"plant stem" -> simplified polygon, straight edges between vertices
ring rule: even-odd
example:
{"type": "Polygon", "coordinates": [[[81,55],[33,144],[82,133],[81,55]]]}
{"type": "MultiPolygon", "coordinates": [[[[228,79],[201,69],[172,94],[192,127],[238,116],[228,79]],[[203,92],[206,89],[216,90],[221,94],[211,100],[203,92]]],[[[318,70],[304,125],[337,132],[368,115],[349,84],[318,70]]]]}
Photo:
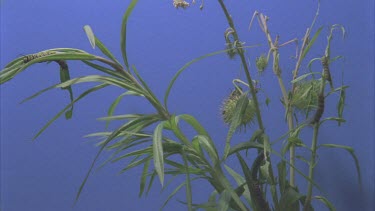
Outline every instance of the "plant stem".
{"type": "MultiPolygon", "coordinates": [[[[308,188],[305,201],[304,207],[304,211],[310,211],[310,206],[312,195],[312,191],[313,185],[311,181],[313,181],[314,168],[316,163],[316,153],[317,149],[318,135],[320,124],[320,119],[318,119],[314,124],[314,128],[312,141],[310,151],[311,149],[311,156],[309,164],[309,175],[308,188]]],[[[322,82],[319,95],[324,97],[324,93],[326,81],[325,77],[324,76],[321,78],[322,82]]]]}
{"type": "MultiPolygon", "coordinates": [[[[259,103],[258,102],[256,94],[256,90],[253,83],[248,66],[245,58],[244,51],[241,49],[237,51],[239,55],[243,66],[250,89],[251,94],[255,105],[256,110],[256,114],[259,127],[263,132],[265,129],[262,121],[259,103]]],[[[239,43],[239,38],[232,19],[223,1],[224,0],[218,0],[221,7],[225,15],[229,25],[233,30],[234,34],[233,32],[234,42],[235,42],[239,43]]]]}
{"type": "MultiPolygon", "coordinates": [[[[272,40],[268,27],[267,22],[268,18],[262,14],[259,14],[260,21],[261,25],[261,28],[265,34],[271,51],[272,51],[273,59],[273,70],[278,79],[279,84],[283,97],[283,98],[287,112],[287,119],[288,127],[289,131],[293,130],[294,126],[293,119],[293,111],[291,107],[290,106],[288,94],[285,85],[281,76],[281,71],[279,65],[279,54],[278,49],[279,47],[277,43],[278,43],[278,38],[277,36],[275,41],[272,41],[272,40]]],[[[293,144],[292,144],[289,149],[290,153],[290,162],[291,166],[295,166],[295,148],[293,144]]],[[[290,178],[289,182],[291,186],[295,186],[295,171],[293,167],[291,167],[290,170],[290,178]]]]}
{"type": "Polygon", "coordinates": [[[313,176],[315,164],[316,152],[317,144],[317,140],[319,129],[319,123],[315,123],[317,124],[314,124],[314,128],[312,141],[311,148],[311,158],[309,164],[309,173],[308,177],[310,180],[308,183],[308,188],[304,206],[304,211],[310,211],[309,209],[312,196],[312,182],[309,182],[313,180],[313,176]]]}

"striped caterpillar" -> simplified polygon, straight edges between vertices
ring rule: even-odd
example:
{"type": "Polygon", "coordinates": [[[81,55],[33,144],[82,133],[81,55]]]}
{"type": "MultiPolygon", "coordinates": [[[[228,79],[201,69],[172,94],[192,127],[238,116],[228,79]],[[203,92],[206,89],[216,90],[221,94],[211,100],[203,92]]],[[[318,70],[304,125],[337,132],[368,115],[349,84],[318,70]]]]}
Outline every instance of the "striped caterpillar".
{"type": "Polygon", "coordinates": [[[324,111],[325,101],[324,96],[323,94],[319,94],[318,99],[318,107],[311,122],[309,123],[313,124],[318,123],[320,120],[322,116],[324,111]]]}
{"type": "Polygon", "coordinates": [[[258,181],[257,176],[259,169],[261,165],[265,158],[264,155],[264,154],[262,150],[254,161],[252,166],[251,168],[252,178],[254,182],[253,183],[251,186],[252,191],[251,189],[250,191],[252,195],[253,193],[255,198],[256,198],[257,202],[256,202],[261,210],[264,211],[271,211],[271,210],[268,203],[264,198],[262,190],[261,191],[261,186],[258,181]]]}
{"type": "Polygon", "coordinates": [[[42,52],[34,54],[32,54],[24,56],[23,61],[25,63],[27,63],[35,59],[46,56],[51,55],[57,53],[53,51],[45,51],[47,52],[42,52]]]}
{"type": "Polygon", "coordinates": [[[263,195],[261,188],[261,187],[258,182],[254,182],[256,183],[253,183],[252,188],[253,189],[252,192],[254,193],[257,200],[257,202],[262,211],[271,211],[271,210],[268,203],[267,202],[264,198],[263,195]]]}
{"type": "Polygon", "coordinates": [[[327,56],[323,56],[321,60],[321,61],[323,68],[323,76],[325,79],[326,80],[330,83],[330,87],[333,88],[333,84],[330,72],[329,65],[329,60],[327,56]]]}

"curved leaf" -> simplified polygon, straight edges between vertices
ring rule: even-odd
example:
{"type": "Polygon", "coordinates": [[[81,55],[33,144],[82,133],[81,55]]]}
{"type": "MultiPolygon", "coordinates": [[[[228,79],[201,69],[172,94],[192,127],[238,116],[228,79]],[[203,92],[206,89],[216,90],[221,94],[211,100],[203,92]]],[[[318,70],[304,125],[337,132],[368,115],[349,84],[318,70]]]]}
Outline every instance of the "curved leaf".
{"type": "Polygon", "coordinates": [[[129,5],[123,17],[122,21],[121,34],[121,38],[120,42],[121,50],[125,66],[129,71],[129,65],[127,57],[126,48],[126,43],[127,29],[128,19],[134,8],[138,2],[138,0],[132,0],[129,5]]]}

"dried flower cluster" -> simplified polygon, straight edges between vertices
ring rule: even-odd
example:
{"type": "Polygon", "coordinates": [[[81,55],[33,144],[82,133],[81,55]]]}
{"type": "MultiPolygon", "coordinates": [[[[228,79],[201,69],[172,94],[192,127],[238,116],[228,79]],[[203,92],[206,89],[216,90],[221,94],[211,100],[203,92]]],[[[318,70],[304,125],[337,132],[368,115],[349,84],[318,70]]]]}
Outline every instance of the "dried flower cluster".
{"type": "Polygon", "coordinates": [[[180,7],[184,9],[190,6],[191,5],[187,2],[183,0],[173,0],[173,6],[178,9],[179,7],[180,9],[180,7]]]}

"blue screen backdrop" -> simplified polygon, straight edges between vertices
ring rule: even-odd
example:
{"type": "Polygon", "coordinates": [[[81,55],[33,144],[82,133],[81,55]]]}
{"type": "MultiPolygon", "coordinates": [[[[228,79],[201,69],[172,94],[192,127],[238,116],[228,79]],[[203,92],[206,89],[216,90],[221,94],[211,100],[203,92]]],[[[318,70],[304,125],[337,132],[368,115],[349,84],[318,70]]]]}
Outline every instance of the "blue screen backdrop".
{"type": "MultiPolygon", "coordinates": [[[[1,87],[1,202],[0,206],[3,211],[37,210],[41,211],[90,210],[128,210],[139,211],[158,210],[170,193],[184,178],[177,178],[162,193],[160,184],[156,182],[147,197],[138,198],[139,182],[142,168],[137,168],[124,174],[118,172],[127,164],[123,161],[95,169],[88,181],[77,204],[73,206],[77,191],[98,149],[95,145],[95,139],[82,138],[87,134],[105,130],[105,123],[95,120],[106,115],[108,107],[122,91],[113,87],[91,95],[75,106],[72,120],[59,119],[32,143],[32,138],[40,128],[69,102],[67,91],[52,90],[33,100],[20,105],[20,101],[40,90],[59,82],[58,65],[41,63],[34,65],[1,87]]],[[[335,75],[340,76],[344,69],[343,80],[349,87],[344,118],[348,121],[340,127],[333,123],[328,124],[321,130],[320,137],[322,142],[348,145],[354,148],[361,164],[364,188],[362,194],[358,188],[354,162],[345,150],[325,149],[320,152],[315,178],[327,197],[334,203],[338,211],[374,210],[374,149],[374,2],[370,0],[357,1],[351,0],[322,0],[320,12],[314,31],[321,26],[326,26],[308,58],[321,57],[325,47],[328,25],[343,24],[347,33],[345,39],[341,39],[339,32],[335,33],[332,49],[333,56],[342,55],[344,59],[334,63],[335,75]]],[[[218,2],[206,0],[203,11],[199,10],[199,0],[195,6],[185,10],[173,8],[172,0],[141,0],[137,5],[129,19],[128,32],[128,60],[133,63],[161,100],[171,78],[184,64],[197,57],[211,52],[224,49],[225,43],[223,34],[228,25],[218,2]]],[[[0,2],[1,16],[1,68],[17,57],[51,48],[64,47],[79,48],[94,54],[100,54],[99,49],[92,49],[83,30],[84,25],[89,24],[95,33],[117,57],[121,59],[120,44],[120,29],[122,17],[130,0],[96,1],[4,0],[0,2]]],[[[222,54],[201,61],[193,65],[178,79],[169,99],[169,109],[176,114],[188,113],[196,117],[211,134],[222,152],[228,127],[221,120],[219,109],[223,100],[230,92],[233,77],[244,78],[239,59],[229,60],[227,56],[222,54]]],[[[255,10],[270,16],[269,27],[273,36],[279,35],[282,42],[303,37],[316,12],[317,0],[259,1],[225,1],[239,31],[240,37],[248,45],[263,44],[259,47],[247,50],[247,54],[252,61],[267,49],[265,38],[256,23],[248,30],[249,22],[255,10]]],[[[283,109],[278,99],[281,95],[274,73],[270,69],[262,78],[262,87],[273,100],[269,107],[262,107],[267,129],[273,139],[287,130],[283,117],[283,109]]],[[[154,109],[144,101],[129,97],[121,102],[115,113],[151,113],[154,109]]],[[[295,44],[281,49],[281,67],[285,75],[294,69],[295,44]]],[[[193,202],[205,202],[212,190],[208,183],[193,182],[193,202]]],[[[96,72],[79,62],[69,62],[71,76],[75,77],[96,72]]],[[[175,199],[185,200],[183,189],[165,208],[165,210],[186,210],[185,206],[175,199]]],[[[76,96],[92,84],[84,84],[73,87],[76,96]]],[[[248,136],[236,135],[232,143],[237,143],[248,136]]],[[[99,163],[104,161],[110,153],[103,153],[99,163]]],[[[328,210],[322,205],[318,204],[316,210],[328,210]]],[[[297,182],[306,183],[299,176],[297,182]]],[[[229,164],[235,164],[234,160],[228,160],[229,164]]],[[[301,68],[306,71],[306,62],[301,68]]],[[[254,61],[250,66],[254,71],[254,61]]],[[[334,108],[326,112],[334,113],[334,108]]]]}

